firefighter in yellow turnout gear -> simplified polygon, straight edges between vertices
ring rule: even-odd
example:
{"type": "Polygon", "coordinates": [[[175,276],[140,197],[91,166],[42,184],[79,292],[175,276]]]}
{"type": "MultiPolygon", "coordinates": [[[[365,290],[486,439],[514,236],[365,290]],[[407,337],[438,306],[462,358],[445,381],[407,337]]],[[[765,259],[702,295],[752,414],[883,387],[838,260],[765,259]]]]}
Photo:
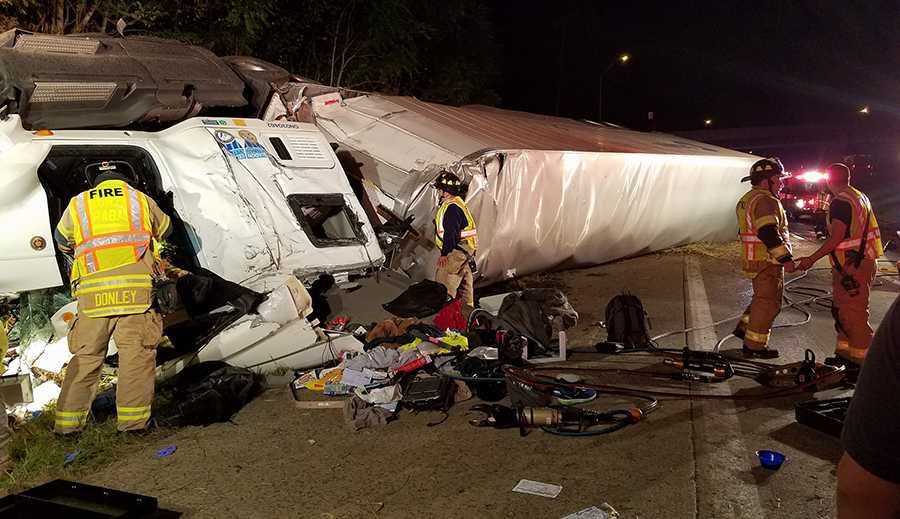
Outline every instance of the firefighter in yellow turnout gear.
{"type": "Polygon", "coordinates": [[[474,282],[472,269],[470,264],[474,259],[477,247],[477,227],[475,221],[462,198],[466,189],[461,180],[451,173],[444,171],[436,179],[434,186],[440,194],[440,203],[435,218],[435,243],[440,250],[435,280],[446,287],[451,298],[458,298],[470,306],[474,306],[474,282]]]}
{"type": "Polygon", "coordinates": [[[781,308],[785,270],[791,273],[794,269],[786,215],[779,197],[783,184],[783,179],[788,177],[779,159],[762,159],[753,164],[750,175],[741,181],[751,180],[752,188],[739,201],[736,210],[743,254],[742,267],[745,276],[753,280],[753,298],[733,333],[744,341],[742,351],[746,356],[758,358],[775,358],[779,356],[778,351],[768,347],[771,327],[781,308]]]}
{"type": "Polygon", "coordinates": [[[154,392],[156,347],[162,335],[162,318],[153,308],[153,277],[156,267],[152,246],[153,239],[162,241],[170,230],[170,221],[153,200],[135,188],[136,178],[130,164],[116,161],[88,165],[84,173],[93,187],[71,199],[56,229],[55,238],[61,251],[75,256],[70,278],[73,294],[78,300],[78,314],[68,333],[68,346],[74,356],[70,361],[57,405],[55,432],[64,434],[79,431],[84,425],[97,388],[110,337],[114,338],[119,352],[119,372],[116,399],[119,431],[135,431],[147,428],[154,392]]]}
{"type": "Polygon", "coordinates": [[[858,366],[862,364],[875,334],[868,320],[870,291],[876,275],[876,260],[884,254],[879,226],[870,202],[866,195],[850,185],[850,170],[845,164],[832,164],[828,169],[828,185],[834,195],[828,214],[829,238],[817,251],[808,257],[800,259],[799,268],[805,270],[811,268],[814,263],[826,255],[830,256],[832,268],[832,310],[837,334],[836,355],[838,362],[858,366]]]}

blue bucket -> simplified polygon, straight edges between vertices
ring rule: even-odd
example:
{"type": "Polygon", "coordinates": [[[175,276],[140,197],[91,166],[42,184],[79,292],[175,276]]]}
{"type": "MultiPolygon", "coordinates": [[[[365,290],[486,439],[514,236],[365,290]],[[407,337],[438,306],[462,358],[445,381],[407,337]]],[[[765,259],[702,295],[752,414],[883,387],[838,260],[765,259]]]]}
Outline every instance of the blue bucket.
{"type": "Polygon", "coordinates": [[[756,452],[762,467],[771,470],[776,470],[780,468],[786,459],[785,455],[776,451],[766,450],[760,450],[756,452]]]}

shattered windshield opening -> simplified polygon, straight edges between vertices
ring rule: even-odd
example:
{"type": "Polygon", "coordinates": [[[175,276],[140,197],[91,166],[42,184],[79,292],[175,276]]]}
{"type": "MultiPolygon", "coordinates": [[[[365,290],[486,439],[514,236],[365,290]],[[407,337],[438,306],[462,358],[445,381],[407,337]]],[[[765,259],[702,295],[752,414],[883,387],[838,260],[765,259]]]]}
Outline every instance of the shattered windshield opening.
{"type": "Polygon", "coordinates": [[[362,225],[352,211],[347,207],[344,197],[339,194],[313,195],[294,195],[287,196],[292,211],[315,248],[353,245],[367,243],[361,229],[362,225]]]}

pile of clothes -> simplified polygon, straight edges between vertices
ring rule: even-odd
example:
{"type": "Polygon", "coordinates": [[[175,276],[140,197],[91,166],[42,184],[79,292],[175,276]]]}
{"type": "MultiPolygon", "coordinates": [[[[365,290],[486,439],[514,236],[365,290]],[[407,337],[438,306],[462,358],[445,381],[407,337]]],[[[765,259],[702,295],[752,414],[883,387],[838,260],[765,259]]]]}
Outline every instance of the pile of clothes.
{"type": "Polygon", "coordinates": [[[345,403],[345,416],[348,424],[355,430],[376,425],[383,425],[395,417],[407,389],[418,373],[430,373],[437,377],[434,359],[446,356],[454,356],[469,350],[467,336],[455,331],[441,331],[430,325],[410,318],[385,320],[377,324],[366,334],[364,352],[345,352],[337,366],[298,373],[291,386],[296,398],[300,399],[299,391],[304,390],[319,392],[326,396],[337,397],[350,397],[345,403]]]}
{"type": "Polygon", "coordinates": [[[552,354],[557,333],[577,323],[577,315],[562,292],[552,289],[535,289],[510,294],[505,297],[499,314],[495,316],[486,312],[475,313],[457,301],[451,302],[438,312],[431,325],[413,317],[389,319],[369,326],[365,334],[356,335],[365,345],[362,352],[345,352],[336,366],[297,373],[291,385],[295,398],[302,401],[302,391],[318,392],[325,396],[345,398],[344,417],[349,426],[355,430],[387,423],[395,418],[400,408],[447,411],[454,401],[466,400],[474,394],[484,401],[495,401],[507,396],[502,366],[507,365],[523,365],[536,356],[552,354]]]}

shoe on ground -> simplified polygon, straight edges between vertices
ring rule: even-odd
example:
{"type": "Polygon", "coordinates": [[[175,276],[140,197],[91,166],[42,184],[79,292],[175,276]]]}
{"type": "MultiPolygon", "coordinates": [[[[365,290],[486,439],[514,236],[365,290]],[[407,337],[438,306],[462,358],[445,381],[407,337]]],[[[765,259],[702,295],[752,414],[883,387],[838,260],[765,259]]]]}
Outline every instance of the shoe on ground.
{"type": "Polygon", "coordinates": [[[759,349],[759,350],[750,348],[744,345],[741,350],[744,356],[752,358],[761,359],[771,359],[778,358],[781,354],[776,350],[767,348],[759,349]]]}
{"type": "Polygon", "coordinates": [[[844,366],[849,366],[853,364],[850,361],[842,357],[838,356],[828,357],[822,363],[829,366],[839,367],[844,366]]]}

